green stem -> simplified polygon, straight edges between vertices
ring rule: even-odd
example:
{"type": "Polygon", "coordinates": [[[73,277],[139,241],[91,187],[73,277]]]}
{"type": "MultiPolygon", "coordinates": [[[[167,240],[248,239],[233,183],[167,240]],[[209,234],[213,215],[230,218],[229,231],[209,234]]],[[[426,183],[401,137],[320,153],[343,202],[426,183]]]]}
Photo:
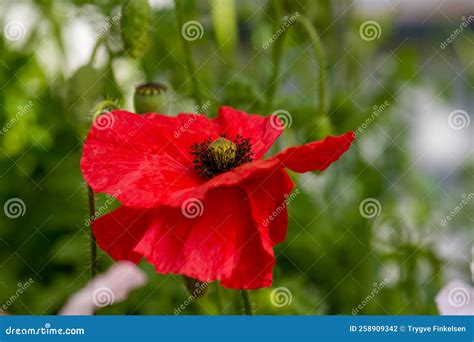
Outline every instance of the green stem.
{"type": "Polygon", "coordinates": [[[103,38],[101,37],[97,39],[92,51],[89,61],[89,63],[92,67],[93,62],[95,59],[99,48],[103,41],[103,38]]]}
{"type": "Polygon", "coordinates": [[[89,223],[91,240],[90,241],[90,270],[91,278],[97,274],[97,246],[95,237],[92,231],[92,223],[95,217],[96,212],[95,207],[95,198],[93,189],[88,185],[88,192],[89,214],[89,223]]]}
{"type": "MultiPolygon", "coordinates": [[[[266,101],[264,108],[264,114],[268,114],[273,104],[274,98],[278,84],[279,75],[281,67],[281,63],[284,40],[286,35],[284,34],[276,40],[273,45],[271,57],[272,59],[272,73],[270,77],[269,84],[267,91],[266,101]]],[[[282,11],[280,0],[275,0],[273,3],[274,6],[275,16],[277,19],[274,25],[274,32],[278,31],[281,25],[282,11]]]]}
{"type": "Polygon", "coordinates": [[[322,44],[316,29],[309,19],[305,16],[301,16],[299,20],[309,36],[313,45],[316,59],[319,67],[318,83],[319,105],[319,115],[324,115],[327,109],[326,90],[326,71],[325,73],[326,64],[322,44]]]}
{"type": "Polygon", "coordinates": [[[217,306],[219,316],[220,315],[223,313],[224,309],[223,303],[222,300],[222,294],[221,292],[222,290],[218,283],[216,281],[215,288],[215,294],[217,306]]]}
{"type": "MultiPolygon", "coordinates": [[[[184,60],[187,68],[190,75],[193,92],[194,98],[200,109],[202,106],[202,102],[201,95],[199,89],[197,77],[192,58],[192,51],[190,46],[190,42],[186,41],[181,33],[180,33],[184,56],[184,60]]],[[[175,11],[178,28],[178,31],[181,32],[184,22],[183,21],[183,17],[182,0],[175,0],[175,11]]]]}
{"type": "Polygon", "coordinates": [[[253,312],[249,294],[248,290],[241,290],[241,294],[242,296],[245,313],[245,315],[251,315],[255,314],[253,312]]]}

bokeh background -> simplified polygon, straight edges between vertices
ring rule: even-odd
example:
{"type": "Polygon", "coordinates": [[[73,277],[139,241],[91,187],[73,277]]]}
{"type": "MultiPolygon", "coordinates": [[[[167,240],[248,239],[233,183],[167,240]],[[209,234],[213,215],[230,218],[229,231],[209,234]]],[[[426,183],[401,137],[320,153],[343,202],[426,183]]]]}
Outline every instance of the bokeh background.
{"type": "MultiPolygon", "coordinates": [[[[434,296],[452,278],[471,282],[473,227],[473,130],[472,117],[474,101],[474,2],[457,0],[389,1],[299,0],[249,1],[180,1],[183,22],[197,22],[197,35],[188,40],[177,22],[174,1],[151,1],[148,43],[138,59],[125,52],[120,29],[121,1],[41,0],[36,1],[8,0],[0,3],[0,189],[0,303],[9,314],[56,314],[70,295],[86,284],[89,278],[89,231],[87,225],[87,191],[79,167],[82,143],[92,120],[94,108],[100,100],[112,99],[131,111],[134,86],[145,81],[158,81],[168,86],[169,115],[198,110],[189,64],[193,64],[201,100],[212,117],[220,104],[263,115],[277,111],[290,120],[274,151],[312,139],[353,130],[358,134],[356,144],[325,173],[293,175],[299,193],[289,204],[289,227],[287,240],[276,248],[277,261],[273,288],[251,291],[252,301],[257,314],[437,314],[434,296]],[[321,111],[321,89],[320,54],[324,59],[327,106],[321,111]],[[321,40],[321,52],[316,44],[308,26],[316,29],[321,40]],[[18,296],[18,289],[27,283],[32,283],[18,296]],[[311,25],[302,25],[302,18],[307,18],[311,25]]],[[[189,297],[180,276],[155,274],[151,265],[140,264],[149,277],[148,285],[133,292],[127,301],[101,310],[98,314],[170,314],[189,297]]],[[[212,285],[207,296],[190,304],[181,314],[218,314],[217,294],[223,298],[222,314],[241,314],[240,296],[236,291],[218,290],[212,285]]],[[[100,251],[100,272],[106,270],[113,261],[100,251]]],[[[100,194],[97,206],[111,201],[100,194]]]]}

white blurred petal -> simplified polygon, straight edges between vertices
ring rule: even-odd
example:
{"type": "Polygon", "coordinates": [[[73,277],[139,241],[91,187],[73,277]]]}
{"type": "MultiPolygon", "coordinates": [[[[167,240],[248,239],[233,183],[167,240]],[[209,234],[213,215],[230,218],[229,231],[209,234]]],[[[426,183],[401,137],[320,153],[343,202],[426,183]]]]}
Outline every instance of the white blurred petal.
{"type": "Polygon", "coordinates": [[[438,294],[435,299],[440,315],[474,315],[474,288],[462,281],[458,280],[453,280],[448,283],[438,294]]]}
{"type": "Polygon", "coordinates": [[[126,300],[131,291],[146,284],[147,280],[146,275],[134,263],[127,261],[120,261],[109,268],[104,274],[98,275],[91,280],[86,286],[71,296],[65,305],[60,311],[59,315],[91,315],[99,308],[103,307],[126,300]]]}

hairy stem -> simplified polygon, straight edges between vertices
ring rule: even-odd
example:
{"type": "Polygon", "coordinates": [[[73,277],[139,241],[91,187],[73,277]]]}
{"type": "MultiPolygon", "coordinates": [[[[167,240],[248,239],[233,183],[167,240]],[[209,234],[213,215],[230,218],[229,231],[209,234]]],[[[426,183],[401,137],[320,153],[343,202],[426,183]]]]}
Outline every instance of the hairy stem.
{"type": "Polygon", "coordinates": [[[315,56],[319,67],[318,80],[319,107],[318,109],[320,115],[325,114],[327,109],[326,88],[326,71],[325,73],[326,64],[322,45],[318,34],[316,29],[309,19],[305,16],[301,16],[299,20],[302,25],[309,36],[310,39],[314,48],[315,56]]]}
{"type": "MultiPolygon", "coordinates": [[[[193,95],[197,105],[201,108],[202,106],[202,101],[195,69],[192,58],[192,51],[190,46],[190,42],[186,40],[181,33],[180,33],[184,56],[184,59],[188,73],[190,74],[191,83],[192,85],[193,95]]],[[[175,11],[178,28],[178,32],[180,32],[183,25],[183,17],[182,0],[175,0],[175,11]]]]}
{"type": "MultiPolygon", "coordinates": [[[[281,37],[274,42],[271,53],[272,67],[272,73],[269,80],[269,85],[267,91],[266,100],[264,108],[264,114],[268,114],[273,104],[274,98],[278,84],[280,70],[281,68],[281,60],[284,42],[286,34],[284,32],[281,37]]],[[[281,25],[282,11],[280,0],[274,0],[273,4],[276,20],[273,28],[274,32],[278,31],[281,25]]]]}
{"type": "Polygon", "coordinates": [[[97,273],[97,246],[95,237],[92,231],[92,223],[95,217],[95,197],[93,189],[88,185],[88,196],[89,212],[89,216],[90,238],[91,236],[90,245],[90,273],[92,279],[97,273]]]}
{"type": "Polygon", "coordinates": [[[245,315],[251,315],[255,314],[253,312],[249,294],[248,290],[241,290],[241,293],[244,307],[245,315]]]}
{"type": "Polygon", "coordinates": [[[103,43],[104,39],[101,37],[97,39],[92,51],[91,55],[90,56],[89,63],[92,67],[92,65],[97,55],[98,50],[101,44],[103,43]]]}
{"type": "Polygon", "coordinates": [[[217,307],[219,316],[220,315],[223,313],[224,309],[224,308],[222,300],[222,290],[219,284],[216,281],[215,288],[215,292],[217,307]]]}

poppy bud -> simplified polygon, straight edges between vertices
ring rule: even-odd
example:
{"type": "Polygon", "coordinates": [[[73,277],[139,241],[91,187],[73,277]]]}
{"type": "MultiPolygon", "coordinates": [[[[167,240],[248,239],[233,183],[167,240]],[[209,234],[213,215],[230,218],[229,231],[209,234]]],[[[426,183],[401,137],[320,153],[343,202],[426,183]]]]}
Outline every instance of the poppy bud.
{"type": "Polygon", "coordinates": [[[133,58],[140,58],[143,54],[149,40],[150,20],[150,8],[147,0],[125,0],[122,6],[122,15],[120,23],[121,29],[121,33],[125,51],[133,58]]]}
{"type": "Polygon", "coordinates": [[[134,102],[135,112],[139,114],[147,113],[151,112],[162,113],[167,113],[168,107],[168,103],[166,95],[167,87],[159,82],[154,82],[147,83],[141,84],[135,87],[134,102]]]}
{"type": "Polygon", "coordinates": [[[187,276],[183,276],[184,281],[186,287],[189,292],[194,298],[198,298],[206,295],[209,284],[206,282],[202,282],[193,278],[187,276]]]}
{"type": "Polygon", "coordinates": [[[94,121],[99,115],[110,112],[111,111],[119,109],[119,104],[112,100],[103,100],[96,105],[94,109],[92,120],[94,121]]]}

